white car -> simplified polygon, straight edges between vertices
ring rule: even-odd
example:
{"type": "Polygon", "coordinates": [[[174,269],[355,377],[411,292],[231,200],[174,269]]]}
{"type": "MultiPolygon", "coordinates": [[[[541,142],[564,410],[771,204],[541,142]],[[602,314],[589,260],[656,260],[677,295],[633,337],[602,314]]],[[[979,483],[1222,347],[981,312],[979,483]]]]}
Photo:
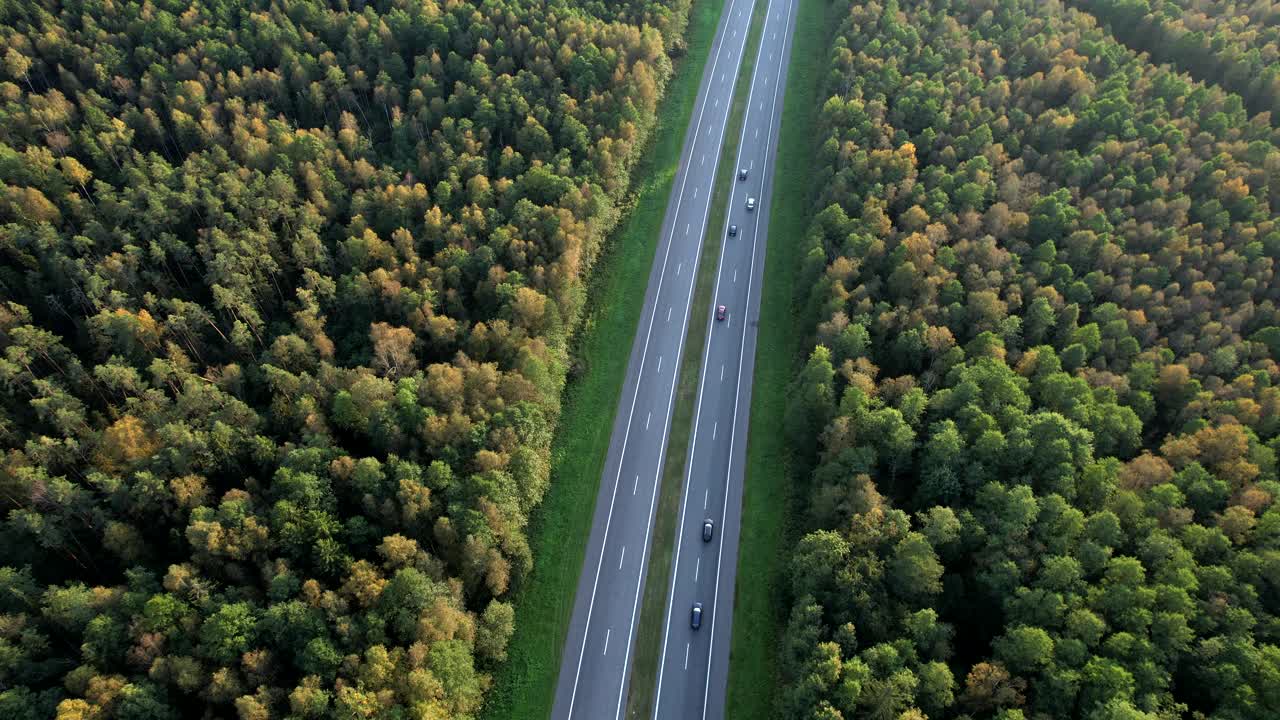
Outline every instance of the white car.
{"type": "Polygon", "coordinates": [[[755,198],[749,197],[746,202],[746,209],[749,211],[754,211],[756,203],[755,198]]]}

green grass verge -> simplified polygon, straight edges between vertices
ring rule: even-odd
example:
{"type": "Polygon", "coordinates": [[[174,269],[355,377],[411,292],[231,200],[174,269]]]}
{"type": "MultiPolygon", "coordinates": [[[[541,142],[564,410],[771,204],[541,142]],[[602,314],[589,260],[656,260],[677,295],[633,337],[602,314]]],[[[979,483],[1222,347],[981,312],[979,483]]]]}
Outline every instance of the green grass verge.
{"type": "Polygon", "coordinates": [[[735,181],[737,153],[747,105],[751,78],[768,5],[766,0],[756,0],[726,127],[692,301],[692,309],[680,366],[668,447],[664,461],[652,546],[638,627],[657,628],[658,632],[638,633],[625,717],[631,720],[643,720],[652,716],[671,570],[685,469],[692,428],[697,389],[707,330],[706,318],[711,306],[721,246],[724,239],[724,222],[731,188],[735,181]]]}
{"type": "Polygon", "coordinates": [[[811,215],[811,170],[815,151],[815,123],[823,102],[820,94],[831,27],[829,5],[823,0],[800,0],[781,123],[757,341],[735,603],[726,712],[728,718],[751,720],[772,717],[779,687],[777,662],[780,632],[786,623],[786,569],[789,558],[789,512],[794,499],[790,496],[789,451],[780,432],[787,400],[787,389],[797,367],[803,333],[796,319],[794,283],[803,257],[802,243],[811,215]]]}
{"type": "Polygon", "coordinates": [[[574,356],[583,360],[564,392],[561,416],[553,444],[550,489],[530,522],[529,535],[535,565],[525,585],[513,600],[516,608],[515,631],[509,644],[507,661],[495,670],[481,720],[533,720],[550,717],[559,667],[613,423],[632,345],[666,208],[698,89],[725,0],[697,0],[692,7],[687,34],[687,54],[679,61],[661,105],[652,145],[635,168],[632,208],[596,261],[588,297],[592,297],[575,340],[574,356]]]}

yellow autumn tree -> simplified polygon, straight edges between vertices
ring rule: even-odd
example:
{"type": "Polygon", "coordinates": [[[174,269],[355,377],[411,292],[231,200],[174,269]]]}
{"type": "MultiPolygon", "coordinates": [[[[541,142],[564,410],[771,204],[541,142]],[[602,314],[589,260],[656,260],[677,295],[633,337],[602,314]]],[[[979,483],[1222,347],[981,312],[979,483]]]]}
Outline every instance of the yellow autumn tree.
{"type": "Polygon", "coordinates": [[[139,418],[126,414],[116,421],[103,432],[94,454],[94,462],[101,470],[111,473],[119,473],[135,462],[148,457],[156,451],[158,444],[151,432],[139,418]]]}

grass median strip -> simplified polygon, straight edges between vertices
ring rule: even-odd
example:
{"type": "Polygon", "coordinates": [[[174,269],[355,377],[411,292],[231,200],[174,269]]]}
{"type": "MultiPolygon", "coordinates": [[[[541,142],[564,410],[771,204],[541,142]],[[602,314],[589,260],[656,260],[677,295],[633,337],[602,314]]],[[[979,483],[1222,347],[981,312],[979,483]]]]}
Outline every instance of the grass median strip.
{"type": "Polygon", "coordinates": [[[515,598],[515,631],[508,646],[508,660],[495,671],[481,720],[537,720],[551,715],[560,661],[613,423],[632,345],[666,208],[698,89],[725,0],[698,0],[692,7],[687,33],[687,54],[679,61],[662,104],[651,147],[635,169],[631,211],[620,224],[596,263],[588,295],[591,299],[574,344],[579,369],[567,385],[552,452],[552,480],[547,494],[532,520],[529,534],[535,564],[525,586],[515,598]]]}
{"type": "Polygon", "coordinates": [[[638,720],[652,716],[662,638],[665,630],[665,614],[684,474],[691,433],[696,395],[719,256],[725,230],[724,223],[730,192],[734,179],[741,129],[746,113],[750,83],[768,4],[767,0],[756,0],[729,116],[711,203],[679,375],[668,447],[664,464],[650,558],[638,626],[657,630],[637,633],[634,661],[625,718],[638,720]]]}
{"type": "Polygon", "coordinates": [[[780,634],[786,620],[784,590],[791,507],[788,449],[781,433],[789,383],[795,371],[801,337],[796,319],[794,282],[803,257],[801,240],[807,229],[813,188],[809,178],[815,151],[815,123],[822,104],[819,95],[828,45],[831,12],[825,0],[799,0],[779,141],[757,344],[742,522],[726,710],[727,718],[765,719],[773,715],[778,682],[776,661],[780,634]]]}

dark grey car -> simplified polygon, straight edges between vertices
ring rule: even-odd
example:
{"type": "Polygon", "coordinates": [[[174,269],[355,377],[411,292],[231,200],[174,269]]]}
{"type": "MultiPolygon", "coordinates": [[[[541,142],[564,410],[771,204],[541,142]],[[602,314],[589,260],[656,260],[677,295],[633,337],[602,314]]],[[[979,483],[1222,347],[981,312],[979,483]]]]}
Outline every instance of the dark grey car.
{"type": "Polygon", "coordinates": [[[691,613],[691,628],[697,631],[700,627],[703,607],[702,603],[698,602],[693,605],[691,613]]]}

